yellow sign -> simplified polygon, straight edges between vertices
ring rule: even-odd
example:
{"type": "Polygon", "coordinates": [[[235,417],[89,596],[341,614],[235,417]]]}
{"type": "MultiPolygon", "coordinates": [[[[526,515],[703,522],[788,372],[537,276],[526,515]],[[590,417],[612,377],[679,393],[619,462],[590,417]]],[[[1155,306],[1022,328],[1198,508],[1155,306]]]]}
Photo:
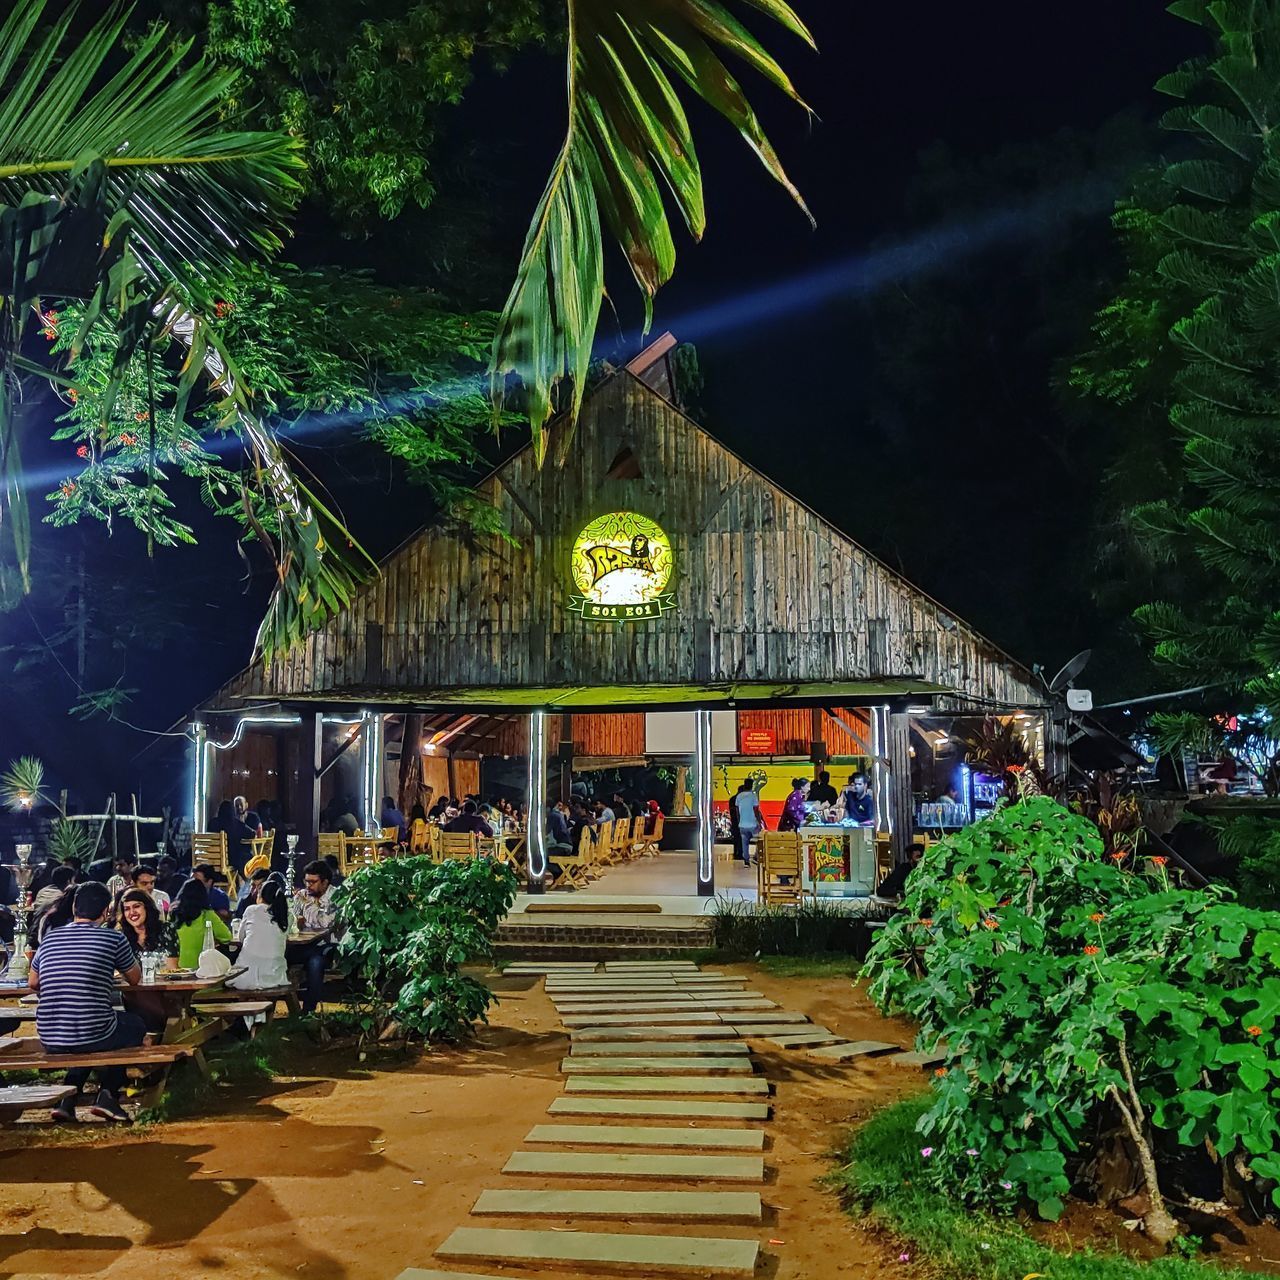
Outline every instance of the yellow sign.
{"type": "Polygon", "coordinates": [[[655,618],[675,607],[675,596],[668,591],[675,563],[669,538],[656,522],[633,512],[614,512],[595,518],[580,532],[574,542],[571,557],[571,577],[577,593],[569,599],[569,608],[590,620],[624,622],[655,618]]]}

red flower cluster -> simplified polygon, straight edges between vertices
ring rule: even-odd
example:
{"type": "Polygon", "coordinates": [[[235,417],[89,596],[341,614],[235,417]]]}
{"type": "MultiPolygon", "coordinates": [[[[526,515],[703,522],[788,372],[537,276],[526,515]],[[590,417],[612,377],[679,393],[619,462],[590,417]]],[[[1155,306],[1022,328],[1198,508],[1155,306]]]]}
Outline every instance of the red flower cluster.
{"type": "Polygon", "coordinates": [[[1150,858],[1152,864],[1158,867],[1162,867],[1166,865],[1168,860],[1167,857],[1158,855],[1150,858]]]}
{"type": "Polygon", "coordinates": [[[224,319],[233,309],[233,304],[224,300],[219,299],[215,303],[214,310],[214,314],[217,319],[224,319]]]}
{"type": "Polygon", "coordinates": [[[90,453],[89,447],[82,443],[76,450],[76,456],[83,459],[88,458],[90,453]]]}
{"type": "Polygon", "coordinates": [[[931,917],[921,917],[918,922],[921,926],[930,927],[934,924],[934,919],[931,917]]]}
{"type": "Polygon", "coordinates": [[[1095,912],[1090,915],[1089,919],[1095,923],[1101,923],[1105,918],[1105,914],[1101,912],[1095,912]]]}
{"type": "Polygon", "coordinates": [[[123,446],[133,446],[138,443],[138,439],[137,435],[127,432],[123,432],[118,438],[119,443],[123,446]]]}
{"type": "Polygon", "coordinates": [[[947,1068],[939,1067],[934,1070],[934,1075],[939,1078],[944,1077],[948,1074],[947,1068]]]}
{"type": "Polygon", "coordinates": [[[75,388],[71,388],[68,393],[70,401],[74,404],[78,402],[78,392],[75,388]]]}
{"type": "Polygon", "coordinates": [[[1088,956],[1097,955],[1100,949],[1097,945],[1086,945],[1083,949],[1083,953],[1088,956]]]}
{"type": "Polygon", "coordinates": [[[1248,1027],[1246,1029],[1247,1034],[1254,1037],[1261,1036],[1263,1029],[1261,1026],[1255,1024],[1248,1027]]]}
{"type": "Polygon", "coordinates": [[[136,421],[140,423],[147,421],[150,415],[148,411],[138,411],[134,416],[136,421]]]}
{"type": "Polygon", "coordinates": [[[70,481],[66,481],[60,486],[60,490],[64,497],[69,497],[74,493],[76,486],[74,482],[70,481]]]}
{"type": "Polygon", "coordinates": [[[990,930],[995,930],[999,927],[998,923],[994,918],[988,917],[983,922],[984,927],[990,930]]]}

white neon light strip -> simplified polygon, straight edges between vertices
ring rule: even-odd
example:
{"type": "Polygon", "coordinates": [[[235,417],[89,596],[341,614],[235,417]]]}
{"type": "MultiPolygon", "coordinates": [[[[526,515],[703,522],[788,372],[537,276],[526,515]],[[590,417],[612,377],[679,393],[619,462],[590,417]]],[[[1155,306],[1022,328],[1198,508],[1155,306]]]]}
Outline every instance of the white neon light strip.
{"type": "Polygon", "coordinates": [[[698,809],[697,844],[698,878],[700,886],[713,883],[713,869],[712,756],[712,715],[708,709],[696,709],[695,714],[695,785],[698,809]]]}
{"type": "Polygon", "coordinates": [[[193,814],[194,830],[202,833],[206,828],[209,798],[208,790],[212,773],[212,752],[231,749],[238,745],[247,725],[266,724],[300,724],[300,716],[277,716],[244,716],[239,719],[231,736],[225,743],[219,743],[207,738],[205,727],[201,724],[197,724],[197,738],[196,793],[193,814]]]}
{"type": "Polygon", "coordinates": [[[367,831],[374,832],[380,830],[381,732],[381,715],[366,711],[362,713],[362,750],[365,827],[367,831]]]}
{"type": "Polygon", "coordinates": [[[545,835],[546,829],[546,712],[540,709],[532,711],[529,717],[529,742],[526,787],[528,810],[527,841],[527,854],[530,882],[541,881],[546,872],[547,860],[545,835]]]}

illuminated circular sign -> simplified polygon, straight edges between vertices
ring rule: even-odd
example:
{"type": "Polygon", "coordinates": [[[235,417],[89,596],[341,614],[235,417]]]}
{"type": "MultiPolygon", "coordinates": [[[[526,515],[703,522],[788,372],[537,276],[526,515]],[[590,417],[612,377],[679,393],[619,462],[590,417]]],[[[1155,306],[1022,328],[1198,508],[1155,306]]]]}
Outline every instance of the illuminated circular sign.
{"type": "Polygon", "coordinates": [[[578,534],[572,547],[570,570],[576,593],[570,599],[568,608],[591,620],[624,622],[654,618],[675,607],[675,597],[668,592],[675,565],[670,539],[655,521],[633,512],[613,512],[595,518],[578,534]]]}

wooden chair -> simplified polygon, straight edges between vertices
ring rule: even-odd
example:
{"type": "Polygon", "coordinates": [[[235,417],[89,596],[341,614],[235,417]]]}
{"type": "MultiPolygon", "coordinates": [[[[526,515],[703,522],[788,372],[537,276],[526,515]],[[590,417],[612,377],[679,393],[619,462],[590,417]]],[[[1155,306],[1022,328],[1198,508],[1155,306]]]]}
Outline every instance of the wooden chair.
{"type": "Polygon", "coordinates": [[[340,833],[322,833],[317,835],[317,841],[316,858],[322,860],[330,856],[335,857],[341,865],[344,854],[343,844],[344,836],[340,833]]]}
{"type": "Polygon", "coordinates": [[[555,889],[569,887],[576,889],[582,888],[593,879],[598,878],[602,864],[601,860],[608,850],[603,841],[596,838],[592,828],[584,826],[580,833],[577,848],[571,852],[560,850],[549,857],[561,867],[561,871],[549,888],[555,889]]]}
{"type": "Polygon", "coordinates": [[[613,824],[613,828],[610,839],[610,856],[612,861],[617,864],[624,864],[630,861],[632,856],[631,832],[633,823],[631,819],[616,819],[613,824]]]}
{"type": "Polygon", "coordinates": [[[758,888],[760,901],[766,905],[796,905],[801,901],[803,894],[801,871],[802,846],[797,832],[777,832],[763,831],[760,837],[758,871],[758,888]]]}
{"type": "MultiPolygon", "coordinates": [[[[660,843],[663,837],[664,823],[665,819],[664,815],[660,814],[655,819],[653,831],[647,834],[642,834],[640,853],[642,857],[658,856],[660,843]]],[[[641,817],[641,832],[643,833],[645,820],[641,817]]]]}
{"type": "Polygon", "coordinates": [[[408,848],[411,855],[423,855],[428,852],[429,832],[431,826],[422,819],[415,819],[411,825],[409,836],[408,848]]]}
{"type": "Polygon", "coordinates": [[[191,837],[191,849],[192,865],[208,864],[227,877],[229,894],[233,899],[238,891],[238,874],[231,862],[228,852],[227,833],[224,831],[211,833],[193,833],[191,837]]]}
{"type": "Polygon", "coordinates": [[[348,875],[361,866],[375,864],[381,860],[382,852],[375,838],[361,833],[354,836],[343,836],[342,841],[343,852],[339,860],[342,873],[348,875]]]}
{"type": "Polygon", "coordinates": [[[452,832],[442,831],[440,837],[440,861],[472,859],[478,856],[478,835],[473,832],[452,832]]]}

